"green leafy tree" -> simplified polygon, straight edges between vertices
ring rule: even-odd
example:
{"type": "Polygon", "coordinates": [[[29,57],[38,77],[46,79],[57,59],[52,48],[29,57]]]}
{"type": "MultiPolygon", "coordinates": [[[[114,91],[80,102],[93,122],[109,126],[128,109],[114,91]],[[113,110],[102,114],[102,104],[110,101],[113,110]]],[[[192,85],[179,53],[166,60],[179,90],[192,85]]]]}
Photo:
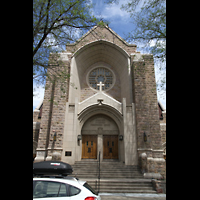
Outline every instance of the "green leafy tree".
{"type": "MultiPolygon", "coordinates": [[[[125,40],[129,42],[137,44],[145,52],[153,54],[155,63],[157,67],[158,77],[157,82],[157,89],[162,98],[165,96],[166,86],[166,0],[128,0],[122,5],[121,9],[122,9],[130,13],[131,20],[133,24],[131,33],[126,34],[125,40]]],[[[112,4],[119,3],[119,0],[105,0],[106,3],[112,4]]]]}
{"type": "Polygon", "coordinates": [[[145,44],[146,50],[153,54],[155,59],[156,58],[157,58],[163,62],[165,61],[166,57],[166,0],[132,0],[126,4],[122,6],[122,9],[124,9],[129,12],[133,22],[133,30],[129,34],[127,38],[129,41],[140,42],[144,44],[145,44]],[[139,5],[140,7],[141,5],[141,9],[137,9],[139,5]]]}
{"type": "MultiPolygon", "coordinates": [[[[47,70],[52,72],[59,73],[58,71],[54,70],[56,66],[52,65],[49,65],[49,56],[50,52],[57,53],[65,50],[65,46],[67,43],[74,42],[87,30],[96,25],[97,19],[93,16],[91,14],[90,10],[92,6],[90,0],[33,0],[33,79],[36,84],[44,84],[47,75],[47,70]]],[[[66,74],[58,74],[65,78],[70,77],[66,74]]],[[[56,60],[59,55],[58,53],[56,58],[56,55],[55,58],[56,60]]],[[[58,65],[62,63],[57,63],[58,65]]]]}
{"type": "Polygon", "coordinates": [[[132,32],[127,35],[127,40],[136,43],[143,44],[143,48],[145,51],[153,54],[156,66],[157,76],[157,89],[159,94],[161,98],[165,98],[166,86],[166,0],[131,0],[126,4],[121,7],[130,13],[131,18],[133,22],[133,28],[132,32]],[[140,9],[137,8],[140,6],[140,9]]]}

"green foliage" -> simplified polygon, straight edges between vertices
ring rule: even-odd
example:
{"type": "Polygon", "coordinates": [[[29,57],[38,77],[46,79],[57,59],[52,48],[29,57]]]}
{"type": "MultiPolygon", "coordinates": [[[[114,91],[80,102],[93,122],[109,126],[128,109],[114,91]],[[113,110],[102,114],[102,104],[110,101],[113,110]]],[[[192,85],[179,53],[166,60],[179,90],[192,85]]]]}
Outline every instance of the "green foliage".
{"type": "Polygon", "coordinates": [[[133,21],[133,30],[132,32],[128,34],[126,39],[132,42],[140,42],[144,44],[146,44],[145,47],[147,52],[148,51],[154,55],[154,58],[157,58],[164,62],[166,57],[166,0],[145,0],[142,5],[141,9],[137,11],[137,7],[143,2],[140,0],[131,0],[130,2],[122,6],[122,9],[124,9],[128,12],[129,12],[131,17],[133,21]]]}
{"type": "Polygon", "coordinates": [[[49,63],[49,56],[51,52],[57,54],[57,59],[59,56],[59,52],[65,51],[65,45],[75,41],[90,28],[97,24],[97,19],[92,15],[90,10],[92,6],[89,0],[33,0],[33,80],[37,85],[44,84],[49,72],[54,73],[57,77],[70,78],[66,73],[57,72],[56,68],[63,64],[60,62],[53,65],[49,63]]]}
{"type": "Polygon", "coordinates": [[[126,40],[132,43],[139,44],[143,44],[142,48],[145,52],[152,53],[154,57],[155,64],[157,73],[157,90],[162,98],[165,96],[166,88],[166,0],[129,0],[127,4],[123,5],[122,8],[123,9],[130,13],[130,16],[132,20],[133,26],[133,30],[126,36],[126,40]]]}

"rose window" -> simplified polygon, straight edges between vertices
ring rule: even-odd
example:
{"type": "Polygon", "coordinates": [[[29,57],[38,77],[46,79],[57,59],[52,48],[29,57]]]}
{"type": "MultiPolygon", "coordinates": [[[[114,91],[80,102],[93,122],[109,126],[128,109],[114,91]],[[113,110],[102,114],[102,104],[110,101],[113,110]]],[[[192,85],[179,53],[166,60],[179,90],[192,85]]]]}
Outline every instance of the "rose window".
{"type": "Polygon", "coordinates": [[[113,85],[113,73],[107,68],[101,67],[97,67],[99,68],[96,68],[91,71],[90,72],[88,78],[88,82],[91,87],[96,90],[99,90],[99,86],[96,84],[99,84],[101,81],[104,86],[102,86],[102,88],[103,91],[110,89],[113,85]]]}

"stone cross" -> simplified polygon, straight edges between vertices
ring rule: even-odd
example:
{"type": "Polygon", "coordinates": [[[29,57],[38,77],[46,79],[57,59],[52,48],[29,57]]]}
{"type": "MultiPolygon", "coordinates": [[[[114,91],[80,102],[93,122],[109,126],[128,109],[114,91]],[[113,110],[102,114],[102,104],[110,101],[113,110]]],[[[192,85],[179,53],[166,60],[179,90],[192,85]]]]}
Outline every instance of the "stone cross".
{"type": "Polygon", "coordinates": [[[102,86],[106,85],[104,84],[100,81],[100,83],[96,85],[100,87],[99,88],[100,92],[102,92],[102,86]]]}

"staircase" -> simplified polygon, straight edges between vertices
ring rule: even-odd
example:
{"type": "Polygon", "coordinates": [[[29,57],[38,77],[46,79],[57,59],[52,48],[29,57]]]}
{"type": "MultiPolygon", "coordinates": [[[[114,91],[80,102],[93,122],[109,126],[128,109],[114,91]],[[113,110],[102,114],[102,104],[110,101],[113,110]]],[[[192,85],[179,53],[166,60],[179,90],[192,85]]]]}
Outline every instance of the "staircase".
{"type": "MultiPolygon", "coordinates": [[[[142,174],[139,170],[138,166],[128,166],[118,161],[114,161],[116,160],[110,161],[102,161],[100,164],[100,193],[156,193],[156,192],[153,188],[151,181],[151,179],[144,179],[142,174]]],[[[84,160],[82,161],[78,161],[73,165],[71,165],[73,169],[73,173],[72,176],[76,177],[82,180],[86,180],[97,192],[98,190],[98,161],[84,160]]]]}

